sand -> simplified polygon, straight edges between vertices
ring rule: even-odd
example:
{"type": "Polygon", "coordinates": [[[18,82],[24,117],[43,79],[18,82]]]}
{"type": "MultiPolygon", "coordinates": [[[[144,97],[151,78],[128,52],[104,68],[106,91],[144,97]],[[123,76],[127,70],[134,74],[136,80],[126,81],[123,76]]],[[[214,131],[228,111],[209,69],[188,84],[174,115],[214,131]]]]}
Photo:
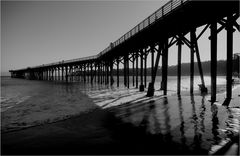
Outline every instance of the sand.
{"type": "Polygon", "coordinates": [[[83,114],[76,117],[72,117],[71,119],[60,121],[55,123],[42,125],[26,129],[2,134],[2,154],[69,154],[82,153],[80,154],[89,153],[101,153],[102,148],[106,149],[107,147],[104,148],[102,145],[108,143],[109,145],[112,141],[110,137],[111,133],[104,127],[105,120],[109,120],[109,114],[99,109],[95,109],[92,113],[83,114]],[[89,147],[94,147],[93,149],[98,151],[92,151],[89,147]]]}
{"type": "MultiPolygon", "coordinates": [[[[29,128],[16,131],[1,133],[2,137],[2,154],[208,154],[209,151],[205,149],[192,151],[193,150],[186,149],[173,142],[167,142],[161,143],[160,140],[168,140],[164,134],[164,136],[156,134],[152,135],[150,130],[147,134],[145,128],[140,126],[135,126],[129,123],[128,117],[122,118],[121,110],[125,110],[130,106],[138,107],[142,109],[140,104],[141,102],[145,103],[150,101],[153,99],[163,98],[165,96],[157,96],[150,98],[145,97],[146,93],[139,93],[134,88],[126,92],[119,90],[112,91],[110,94],[106,90],[102,92],[102,95],[96,92],[88,95],[93,98],[87,103],[96,103],[100,107],[96,107],[89,112],[84,113],[59,122],[42,124],[29,128]],[[131,99],[126,95],[132,94],[131,99]],[[122,104],[124,98],[126,104],[122,104]],[[170,150],[174,146],[174,150],[170,150]]],[[[240,87],[235,87],[233,93],[234,97],[229,106],[231,108],[239,108],[239,99],[240,87]]],[[[224,100],[224,93],[217,95],[218,102],[215,103],[216,106],[220,105],[224,100]]],[[[187,140],[193,140],[193,136],[191,128],[185,132],[187,140]]],[[[175,134],[176,129],[179,125],[175,125],[175,129],[170,131],[175,134]]],[[[239,133],[239,128],[236,128],[236,133],[239,133]]],[[[195,99],[201,99],[201,97],[196,96],[195,99]]],[[[188,96],[183,97],[183,102],[186,97],[188,100],[188,96]]],[[[222,121],[224,122],[224,116],[222,116],[222,121]]],[[[133,122],[140,124],[137,120],[133,122]]],[[[140,118],[131,118],[135,120],[140,118]]]]}

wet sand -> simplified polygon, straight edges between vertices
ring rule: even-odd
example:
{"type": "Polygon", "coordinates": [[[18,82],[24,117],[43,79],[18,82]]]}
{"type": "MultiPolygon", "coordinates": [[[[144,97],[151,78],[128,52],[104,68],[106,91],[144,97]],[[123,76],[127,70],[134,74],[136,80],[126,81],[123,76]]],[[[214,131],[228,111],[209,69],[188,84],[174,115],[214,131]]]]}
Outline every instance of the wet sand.
{"type": "Polygon", "coordinates": [[[206,97],[197,95],[193,97],[185,95],[180,98],[175,96],[154,98],[154,100],[144,98],[134,100],[125,104],[111,107],[106,109],[96,108],[91,112],[82,114],[76,117],[54,123],[45,124],[17,131],[4,133],[1,134],[2,148],[2,154],[173,154],[177,155],[184,154],[191,154],[204,155],[209,153],[213,145],[218,145],[223,139],[230,138],[239,132],[239,91],[238,87],[233,93],[234,97],[228,108],[221,105],[225,97],[221,94],[218,95],[218,103],[211,104],[206,97]]]}
{"type": "Polygon", "coordinates": [[[194,151],[190,151],[186,149],[179,149],[179,144],[166,140],[171,136],[155,135],[150,135],[145,133],[144,127],[135,127],[128,123],[124,123],[117,119],[112,114],[105,110],[97,109],[92,113],[81,115],[80,116],[55,123],[38,126],[18,131],[6,133],[2,133],[2,154],[9,154],[13,155],[26,154],[33,154],[31,155],[40,154],[40,155],[47,154],[53,154],[57,155],[64,154],[207,154],[207,151],[203,150],[194,151]]]}
{"type": "Polygon", "coordinates": [[[105,127],[108,122],[107,120],[111,120],[111,115],[105,111],[100,109],[96,109],[91,113],[83,114],[73,118],[53,123],[38,126],[29,128],[28,129],[5,133],[2,134],[2,154],[85,154],[89,153],[93,154],[102,153],[110,146],[113,141],[111,138],[111,134],[109,130],[105,127]]]}
{"type": "MultiPolygon", "coordinates": [[[[38,126],[22,130],[2,134],[2,154],[9,154],[13,155],[30,154],[34,155],[37,154],[43,155],[48,154],[60,155],[61,154],[128,154],[159,154],[159,149],[161,154],[167,154],[172,147],[172,143],[167,145],[160,144],[158,139],[162,139],[162,136],[153,136],[145,134],[144,129],[135,127],[130,124],[124,123],[114,117],[114,115],[106,110],[97,109],[93,112],[55,123],[38,126]],[[162,146],[162,148],[158,148],[162,146]]],[[[179,154],[180,150],[174,150],[172,154],[179,154]]]]}

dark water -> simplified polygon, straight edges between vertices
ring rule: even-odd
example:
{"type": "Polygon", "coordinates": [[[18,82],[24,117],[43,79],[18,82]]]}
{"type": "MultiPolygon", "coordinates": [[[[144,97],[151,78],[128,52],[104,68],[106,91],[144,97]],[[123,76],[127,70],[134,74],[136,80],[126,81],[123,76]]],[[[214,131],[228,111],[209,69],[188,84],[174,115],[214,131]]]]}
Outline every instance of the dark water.
{"type": "MultiPolygon", "coordinates": [[[[2,78],[1,85],[1,112],[10,118],[3,118],[2,122],[7,122],[12,118],[19,118],[13,122],[29,121],[14,111],[29,110],[22,116],[31,117],[41,116],[35,120],[39,121],[43,120],[42,116],[53,119],[54,118],[67,115],[86,111],[95,107],[94,103],[83,101],[83,93],[88,94],[99,107],[99,102],[103,102],[110,99],[120,98],[121,96],[131,98],[128,102],[106,108],[106,110],[113,113],[116,121],[108,123],[108,127],[112,133],[112,137],[125,146],[130,148],[134,151],[139,151],[132,153],[181,154],[206,154],[222,146],[222,142],[235,137],[239,132],[240,108],[231,106],[227,107],[221,105],[224,99],[222,94],[218,95],[219,103],[209,103],[209,95],[197,95],[191,96],[187,95],[181,96],[156,96],[153,98],[141,97],[130,100],[135,95],[139,93],[135,89],[130,93],[123,87],[119,88],[102,85],[93,85],[76,82],[67,84],[59,82],[52,82],[34,81],[6,78],[2,78]],[[62,114],[55,112],[65,112],[62,114]]],[[[176,91],[176,77],[169,77],[169,90],[176,91]]],[[[183,78],[182,90],[189,91],[189,78],[183,78]]],[[[236,101],[240,101],[239,96],[234,96],[234,106],[240,106],[236,101]]],[[[224,84],[224,78],[219,77],[218,84],[220,85],[224,84]]],[[[155,87],[159,87],[160,81],[159,77],[155,87]]],[[[207,77],[206,84],[208,85],[210,82],[207,77]]],[[[201,80],[194,78],[197,82],[201,80]]]]}

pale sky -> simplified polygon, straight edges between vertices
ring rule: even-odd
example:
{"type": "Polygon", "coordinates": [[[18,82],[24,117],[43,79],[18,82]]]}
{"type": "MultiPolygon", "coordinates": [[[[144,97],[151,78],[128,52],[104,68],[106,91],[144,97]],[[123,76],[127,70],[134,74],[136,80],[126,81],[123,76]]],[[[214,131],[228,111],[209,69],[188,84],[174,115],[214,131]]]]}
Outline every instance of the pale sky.
{"type": "MultiPolygon", "coordinates": [[[[94,55],[100,52],[128,31],[167,2],[168,1],[26,1],[8,2],[2,1],[1,8],[1,71],[2,75],[6,75],[7,71],[11,69],[17,69],[71,59],[94,55]]],[[[210,43],[208,39],[209,31],[207,31],[199,41],[200,54],[202,61],[210,59],[210,43]]],[[[225,30],[218,35],[218,59],[226,59],[226,32],[225,30]]],[[[170,49],[169,55],[169,65],[177,64],[176,45],[170,49]]],[[[239,32],[234,32],[234,53],[240,52],[240,48],[239,44],[240,38],[239,32]]],[[[189,49],[185,46],[183,49],[183,62],[189,62],[189,49]]]]}

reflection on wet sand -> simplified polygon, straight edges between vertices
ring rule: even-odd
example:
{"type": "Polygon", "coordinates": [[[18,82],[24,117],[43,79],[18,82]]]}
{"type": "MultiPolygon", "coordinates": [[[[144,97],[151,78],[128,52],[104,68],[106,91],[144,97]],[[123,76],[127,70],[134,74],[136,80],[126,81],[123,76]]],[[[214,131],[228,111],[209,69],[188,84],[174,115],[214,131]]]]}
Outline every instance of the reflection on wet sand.
{"type": "Polygon", "coordinates": [[[219,125],[218,115],[217,117],[218,113],[218,109],[217,105],[213,104],[211,105],[212,119],[212,131],[214,144],[218,144],[221,138],[219,136],[218,127],[219,129],[218,125],[219,125]]]}
{"type": "Polygon", "coordinates": [[[171,128],[170,122],[169,109],[168,101],[167,97],[164,97],[163,100],[163,114],[165,119],[164,122],[165,130],[164,128],[165,132],[164,131],[165,141],[167,142],[171,142],[172,138],[171,131],[170,132],[171,128]]]}
{"type": "MultiPolygon", "coordinates": [[[[199,128],[198,128],[200,125],[198,121],[198,116],[197,116],[195,104],[196,104],[194,100],[194,96],[191,96],[192,112],[192,121],[194,125],[194,144],[193,142],[195,150],[195,151],[199,151],[201,148],[202,137],[202,133],[200,131],[199,133],[199,128]]],[[[204,119],[204,116],[203,117],[204,119]]]]}
{"type": "Polygon", "coordinates": [[[204,126],[205,114],[206,109],[205,102],[206,99],[204,94],[202,97],[200,111],[200,116],[199,114],[200,122],[200,131],[202,134],[205,133],[205,124],[204,126]]]}
{"type": "Polygon", "coordinates": [[[180,126],[181,138],[181,143],[183,148],[186,149],[187,148],[186,144],[186,140],[184,128],[184,123],[185,125],[183,113],[182,101],[181,96],[178,96],[178,100],[179,110],[180,126]]]}
{"type": "MultiPolygon", "coordinates": [[[[218,116],[219,108],[221,113],[221,120],[226,119],[222,116],[229,114],[227,121],[229,125],[226,126],[229,127],[236,120],[224,107],[209,103],[204,95],[202,96],[195,96],[161,97],[157,99],[151,100],[142,98],[137,100],[133,100],[128,103],[113,107],[112,106],[109,110],[114,113],[117,118],[123,123],[127,123],[132,125],[135,129],[141,129],[142,133],[139,137],[148,136],[152,136],[152,138],[158,138],[157,144],[173,145],[177,146],[178,152],[195,154],[193,153],[203,154],[207,154],[211,147],[211,145],[218,144],[220,140],[225,136],[219,133],[219,129],[222,128],[223,129],[225,125],[219,123],[219,118],[218,116]],[[209,132],[208,127],[212,127],[209,132]],[[205,120],[207,116],[209,119],[205,120]]],[[[229,108],[228,111],[232,111],[229,108]]]]}

